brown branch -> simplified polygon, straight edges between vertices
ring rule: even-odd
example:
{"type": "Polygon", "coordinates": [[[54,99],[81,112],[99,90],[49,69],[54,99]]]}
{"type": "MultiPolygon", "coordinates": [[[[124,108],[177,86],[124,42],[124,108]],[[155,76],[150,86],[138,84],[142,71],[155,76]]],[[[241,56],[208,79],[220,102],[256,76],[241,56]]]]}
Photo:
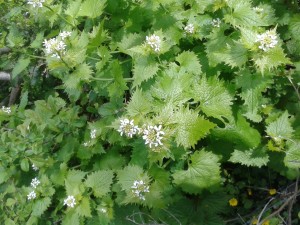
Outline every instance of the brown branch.
{"type": "Polygon", "coordinates": [[[12,88],[10,95],[9,102],[8,106],[9,104],[9,106],[13,105],[16,101],[17,98],[19,94],[21,89],[19,85],[17,86],[12,88]]]}

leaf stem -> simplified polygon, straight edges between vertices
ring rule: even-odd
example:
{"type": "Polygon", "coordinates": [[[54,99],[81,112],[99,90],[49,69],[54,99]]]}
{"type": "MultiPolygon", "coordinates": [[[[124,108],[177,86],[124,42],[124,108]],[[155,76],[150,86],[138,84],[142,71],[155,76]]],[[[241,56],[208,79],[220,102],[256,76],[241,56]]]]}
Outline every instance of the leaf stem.
{"type": "MultiPolygon", "coordinates": [[[[100,78],[92,77],[91,79],[99,81],[113,81],[116,79],[114,78],[100,78]]],[[[124,82],[131,82],[135,79],[133,78],[122,78],[126,81],[124,82]]]]}

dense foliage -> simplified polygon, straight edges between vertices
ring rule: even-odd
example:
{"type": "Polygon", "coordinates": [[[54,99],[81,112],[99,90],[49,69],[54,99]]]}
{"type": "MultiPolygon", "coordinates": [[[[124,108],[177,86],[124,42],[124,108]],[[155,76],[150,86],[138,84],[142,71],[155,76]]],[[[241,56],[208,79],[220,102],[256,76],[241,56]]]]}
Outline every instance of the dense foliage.
{"type": "Polygon", "coordinates": [[[300,163],[300,18],[298,1],[284,0],[120,0],[0,0],[0,70],[11,74],[11,81],[1,81],[0,140],[0,224],[50,224],[76,225],[111,224],[180,224],[211,225],[234,224],[299,224],[300,207],[296,200],[299,193],[298,183],[300,163]]]}

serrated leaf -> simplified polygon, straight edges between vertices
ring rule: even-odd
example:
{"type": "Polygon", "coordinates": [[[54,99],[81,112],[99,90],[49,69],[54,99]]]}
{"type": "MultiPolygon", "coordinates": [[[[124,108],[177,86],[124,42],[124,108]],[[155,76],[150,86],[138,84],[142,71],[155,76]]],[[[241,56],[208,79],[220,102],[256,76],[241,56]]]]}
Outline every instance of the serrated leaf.
{"type": "Polygon", "coordinates": [[[227,3],[228,5],[231,9],[230,13],[225,15],[224,18],[227,23],[231,23],[233,26],[238,27],[266,26],[267,25],[261,17],[253,9],[249,0],[242,0],[244,1],[236,0],[228,0],[227,3]]]}
{"type": "Polygon", "coordinates": [[[235,43],[231,45],[227,45],[227,49],[224,54],[224,62],[230,66],[233,67],[241,67],[246,63],[248,58],[247,55],[247,50],[242,44],[238,42],[233,42],[235,43]]]}
{"type": "Polygon", "coordinates": [[[81,5],[78,14],[78,16],[85,16],[89,18],[95,18],[100,16],[103,12],[104,6],[105,8],[106,0],[85,0],[81,5]]]}
{"type": "Polygon", "coordinates": [[[293,142],[288,148],[287,152],[286,150],[286,155],[284,159],[284,162],[287,167],[291,168],[296,169],[300,168],[300,150],[299,152],[300,147],[300,143],[298,142],[293,142]]]}
{"type": "Polygon", "coordinates": [[[110,72],[112,77],[114,78],[114,80],[112,84],[108,86],[107,90],[108,88],[109,95],[111,98],[115,98],[122,97],[124,94],[125,90],[129,89],[128,88],[125,81],[123,77],[123,71],[121,66],[120,66],[118,61],[113,61],[115,62],[111,62],[110,66],[111,66],[110,72]]]}
{"type": "Polygon", "coordinates": [[[85,197],[83,197],[80,202],[80,204],[76,207],[76,211],[78,214],[79,215],[85,217],[91,217],[91,213],[90,202],[89,198],[85,197]]]}
{"type": "Polygon", "coordinates": [[[202,117],[200,117],[196,111],[192,111],[187,108],[184,108],[179,111],[175,113],[173,119],[176,124],[175,139],[178,145],[181,145],[186,148],[193,147],[194,147],[197,142],[208,134],[210,129],[212,129],[215,125],[216,124],[210,122],[202,117]]]}
{"type": "Polygon", "coordinates": [[[232,116],[231,106],[232,104],[232,97],[229,93],[224,86],[223,82],[219,81],[217,77],[208,77],[210,78],[203,77],[199,82],[194,84],[194,92],[193,99],[200,102],[200,108],[207,116],[211,116],[219,119],[223,121],[223,117],[230,119],[232,116]]]}
{"type": "Polygon", "coordinates": [[[28,58],[21,57],[13,68],[12,73],[12,79],[14,79],[23,71],[27,68],[30,63],[30,59],[28,58]]]}
{"type": "Polygon", "coordinates": [[[209,189],[211,191],[219,185],[221,181],[220,172],[220,164],[218,163],[219,159],[217,156],[212,153],[203,150],[199,151],[196,151],[191,157],[189,165],[187,170],[183,170],[175,171],[173,175],[174,183],[182,188],[186,192],[192,194],[199,194],[205,189],[209,189]]]}
{"type": "Polygon", "coordinates": [[[122,170],[119,170],[117,174],[118,182],[121,185],[122,189],[128,192],[131,192],[132,189],[131,188],[133,185],[134,181],[139,180],[137,181],[142,180],[146,183],[149,183],[150,180],[147,174],[145,173],[144,172],[142,168],[138,166],[133,166],[129,165],[122,170]]]}
{"type": "Polygon", "coordinates": [[[112,180],[114,176],[112,171],[110,170],[99,170],[87,176],[85,183],[86,186],[92,188],[93,192],[94,195],[99,198],[105,195],[109,192],[110,192],[110,187],[112,183],[112,180]]]}
{"type": "Polygon", "coordinates": [[[78,214],[73,211],[69,211],[63,218],[62,223],[62,225],[80,225],[79,216],[78,214]]]}
{"type": "Polygon", "coordinates": [[[265,71],[270,71],[270,70],[279,66],[283,64],[287,64],[291,62],[290,61],[286,56],[286,55],[281,47],[277,46],[276,47],[269,50],[260,54],[257,54],[253,59],[256,66],[261,73],[264,74],[265,71]]]}
{"type": "Polygon", "coordinates": [[[74,196],[80,193],[81,193],[82,180],[86,174],[87,173],[79,170],[70,170],[65,180],[65,184],[67,195],[72,195],[74,196]]]}
{"type": "Polygon", "coordinates": [[[201,65],[199,62],[199,60],[196,54],[193,52],[192,52],[187,51],[182,53],[176,57],[176,61],[179,62],[180,66],[180,68],[189,73],[197,74],[201,74],[201,65]]]}
{"type": "Polygon", "coordinates": [[[239,113],[237,115],[236,121],[229,121],[231,122],[224,127],[226,128],[215,128],[212,132],[213,135],[218,138],[222,138],[222,139],[230,142],[235,144],[236,146],[240,146],[244,148],[255,148],[259,145],[261,141],[261,137],[259,132],[255,129],[250,126],[250,125],[243,116],[239,113]]]}
{"type": "Polygon", "coordinates": [[[139,58],[135,60],[134,64],[133,75],[134,80],[133,83],[133,87],[136,87],[142,84],[142,82],[146,81],[156,75],[159,70],[159,64],[153,59],[149,57],[139,57],[139,58]]]}
{"type": "Polygon", "coordinates": [[[292,135],[294,131],[289,120],[289,115],[287,111],[285,111],[282,115],[273,122],[269,124],[266,128],[266,133],[271,137],[275,139],[275,140],[279,138],[280,139],[288,139],[292,138],[292,135]]]}
{"type": "Polygon", "coordinates": [[[137,89],[132,95],[131,99],[127,106],[127,111],[129,116],[133,117],[138,116],[142,117],[151,111],[152,106],[151,102],[151,98],[144,93],[139,89],[137,89]]]}
{"type": "Polygon", "coordinates": [[[85,63],[81,64],[75,69],[75,71],[68,75],[67,78],[64,79],[64,84],[66,88],[71,89],[78,89],[81,81],[89,81],[93,72],[90,66],[85,63]]]}
{"type": "Polygon", "coordinates": [[[264,149],[258,148],[254,149],[252,149],[244,151],[238,150],[234,150],[229,160],[230,161],[234,163],[239,163],[243,165],[250,166],[259,167],[266,166],[269,161],[269,157],[264,149]]]}
{"type": "Polygon", "coordinates": [[[36,200],[36,201],[33,206],[32,211],[32,215],[37,216],[41,216],[47,209],[50,205],[51,203],[51,199],[48,197],[45,198],[36,200]]]}
{"type": "Polygon", "coordinates": [[[77,18],[76,17],[79,11],[81,4],[81,0],[77,0],[70,2],[70,3],[64,13],[67,15],[68,15],[73,18],[77,18]]]}
{"type": "Polygon", "coordinates": [[[117,44],[119,51],[132,56],[134,55],[134,51],[133,53],[130,49],[141,44],[144,40],[140,34],[133,33],[135,34],[129,33],[131,34],[126,35],[125,34],[121,41],[122,42],[117,43],[117,44]]]}

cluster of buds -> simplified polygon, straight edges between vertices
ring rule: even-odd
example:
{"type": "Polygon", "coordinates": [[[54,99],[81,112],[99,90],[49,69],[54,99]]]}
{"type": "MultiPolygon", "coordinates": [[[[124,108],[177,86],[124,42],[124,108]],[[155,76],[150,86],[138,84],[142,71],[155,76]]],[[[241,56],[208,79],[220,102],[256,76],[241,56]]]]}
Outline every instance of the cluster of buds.
{"type": "Polygon", "coordinates": [[[52,38],[48,40],[44,40],[43,45],[44,45],[46,54],[51,55],[51,57],[57,58],[59,59],[63,54],[64,56],[66,48],[65,39],[70,36],[71,36],[71,32],[62,31],[56,38],[52,38]]]}
{"type": "Polygon", "coordinates": [[[221,21],[219,18],[215,18],[217,19],[213,19],[211,22],[212,26],[216,27],[220,27],[221,21]]]}
{"type": "Polygon", "coordinates": [[[2,106],[2,111],[8,114],[12,113],[11,112],[11,108],[9,107],[2,106]]]}
{"type": "Polygon", "coordinates": [[[273,30],[269,30],[262,34],[258,35],[257,36],[256,42],[258,42],[260,43],[259,48],[263,50],[263,51],[267,51],[272,48],[274,48],[277,44],[278,42],[276,32],[273,30]]]}
{"type": "Polygon", "coordinates": [[[147,185],[146,184],[143,180],[137,181],[139,180],[135,180],[132,186],[131,185],[132,193],[141,200],[145,201],[145,198],[144,193],[148,193],[149,191],[149,186],[147,185]]]}
{"type": "Polygon", "coordinates": [[[195,31],[194,25],[193,24],[189,24],[185,26],[184,29],[185,33],[189,34],[193,34],[195,31]]]}
{"type": "Polygon", "coordinates": [[[161,47],[161,38],[158,36],[154,34],[150,36],[146,36],[146,44],[150,46],[155,52],[159,52],[161,47]]]}

